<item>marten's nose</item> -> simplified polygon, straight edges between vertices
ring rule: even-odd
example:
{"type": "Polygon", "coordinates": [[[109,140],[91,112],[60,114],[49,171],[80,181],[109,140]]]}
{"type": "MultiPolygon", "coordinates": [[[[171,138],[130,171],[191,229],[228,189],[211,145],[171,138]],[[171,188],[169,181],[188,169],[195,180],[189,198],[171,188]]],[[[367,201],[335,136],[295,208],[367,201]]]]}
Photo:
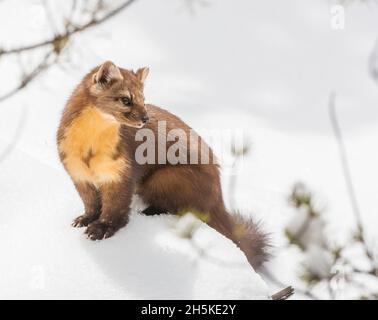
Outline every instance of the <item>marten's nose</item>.
{"type": "Polygon", "coordinates": [[[149,117],[147,116],[143,116],[141,120],[142,120],[143,123],[147,123],[149,121],[149,117]]]}

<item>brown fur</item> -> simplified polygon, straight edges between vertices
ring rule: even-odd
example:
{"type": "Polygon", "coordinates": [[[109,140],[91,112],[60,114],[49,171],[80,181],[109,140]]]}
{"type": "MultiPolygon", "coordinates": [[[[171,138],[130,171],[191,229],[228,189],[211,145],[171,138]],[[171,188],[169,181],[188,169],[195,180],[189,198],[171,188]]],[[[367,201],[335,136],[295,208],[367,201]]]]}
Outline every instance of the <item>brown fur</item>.
{"type": "MultiPolygon", "coordinates": [[[[69,100],[63,113],[57,136],[59,154],[63,164],[70,175],[84,203],[85,213],[74,220],[73,225],[77,227],[87,226],[86,232],[89,238],[95,240],[106,238],[113,235],[118,229],[127,224],[132,194],[137,193],[150,207],[145,212],[149,214],[167,212],[175,214],[190,210],[206,214],[205,222],[210,226],[236,243],[246,255],[249,262],[255,267],[259,267],[266,258],[267,241],[265,236],[253,222],[238,215],[229,214],[225,209],[220,182],[218,165],[213,163],[214,156],[210,148],[210,164],[151,164],[139,165],[134,158],[135,152],[140,142],[135,141],[136,130],[143,125],[142,119],[148,116],[149,120],[145,126],[157,133],[158,121],[166,120],[167,131],[179,128],[185,131],[188,137],[191,128],[180,119],[167,111],[156,106],[144,104],[143,84],[148,72],[147,68],[140,69],[135,73],[131,71],[119,68],[110,62],[106,62],[89,73],[78,86],[69,100]],[[133,99],[133,107],[123,106],[119,99],[125,96],[133,99]]],[[[199,136],[200,141],[196,150],[184,148],[189,161],[190,152],[202,153],[201,144],[205,145],[199,136]]],[[[159,140],[155,140],[155,151],[157,157],[159,140]]],[[[173,142],[167,142],[167,150],[173,142]]]]}

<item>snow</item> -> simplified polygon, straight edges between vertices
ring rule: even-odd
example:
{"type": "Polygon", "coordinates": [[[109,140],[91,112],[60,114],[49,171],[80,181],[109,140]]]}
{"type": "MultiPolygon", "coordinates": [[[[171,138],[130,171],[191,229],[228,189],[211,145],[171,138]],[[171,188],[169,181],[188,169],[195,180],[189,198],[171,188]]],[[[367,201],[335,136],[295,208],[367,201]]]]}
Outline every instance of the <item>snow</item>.
{"type": "MultiPolygon", "coordinates": [[[[204,260],[188,241],[177,236],[174,229],[178,219],[168,215],[164,216],[146,217],[138,213],[138,201],[136,201],[130,223],[112,238],[105,241],[92,242],[84,237],[83,230],[74,229],[70,225],[71,220],[82,211],[82,206],[67,175],[63,172],[45,164],[21,151],[13,151],[2,163],[0,192],[7,210],[3,210],[0,219],[0,233],[2,258],[0,280],[0,298],[99,299],[267,299],[269,295],[268,287],[249,265],[241,251],[227,240],[206,226],[202,226],[196,233],[196,241],[206,248],[208,253],[215,257],[219,256],[220,263],[204,260]],[[225,265],[222,261],[229,261],[232,265],[225,265]]],[[[143,208],[139,200],[139,209],[143,208]]]]}
{"type": "MultiPolygon", "coordinates": [[[[0,251],[3,257],[0,266],[0,298],[9,298],[214,298],[249,299],[266,298],[272,291],[250,267],[241,253],[234,245],[205,226],[201,227],[194,238],[213,255],[235,262],[236,271],[198,256],[188,240],[182,239],[174,232],[175,218],[167,216],[149,217],[140,216],[135,208],[129,225],[109,240],[94,243],[87,240],[80,230],[73,229],[69,222],[82,211],[82,203],[57,158],[55,136],[60,114],[68,96],[81,77],[92,67],[106,60],[111,60],[122,66],[135,68],[147,65],[151,71],[146,83],[145,96],[149,102],[165,107],[182,118],[200,132],[209,129],[242,129],[252,140],[251,154],[245,158],[237,181],[235,201],[239,209],[262,220],[265,229],[271,232],[277,255],[268,265],[283,283],[296,284],[296,249],[280,252],[286,243],[281,231],[295,215],[286,202],[290,187],[298,180],[305,182],[324,203],[328,225],[326,232],[336,240],[344,240],[355,223],[348,199],[335,143],[327,112],[328,94],[334,89],[337,94],[336,105],[347,148],[358,198],[370,241],[377,239],[376,191],[378,187],[377,110],[378,88],[367,73],[367,60],[376,40],[378,7],[353,4],[347,8],[346,30],[337,31],[330,29],[329,12],[330,2],[290,0],[281,3],[271,0],[261,2],[239,1],[237,6],[227,0],[210,1],[210,7],[198,6],[196,15],[192,17],[182,10],[180,0],[139,2],[104,25],[76,37],[70,45],[70,60],[50,70],[18,95],[0,104],[0,154],[16,136],[17,144],[0,164],[0,251]]],[[[48,28],[38,1],[29,6],[25,1],[1,1],[0,6],[0,31],[1,45],[12,46],[45,38],[48,28]]],[[[0,79],[1,93],[15,84],[17,79],[17,60],[1,58],[0,71],[8,76],[0,79]]],[[[229,200],[228,189],[229,175],[224,171],[222,176],[225,198],[229,200]]]]}

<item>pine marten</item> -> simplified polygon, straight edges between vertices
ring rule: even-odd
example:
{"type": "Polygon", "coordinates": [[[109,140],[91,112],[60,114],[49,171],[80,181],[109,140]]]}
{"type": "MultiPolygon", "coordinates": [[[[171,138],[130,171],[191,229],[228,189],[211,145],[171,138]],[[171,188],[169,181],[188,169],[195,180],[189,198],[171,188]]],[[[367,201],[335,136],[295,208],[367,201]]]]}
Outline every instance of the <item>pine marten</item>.
{"type": "MultiPolygon", "coordinates": [[[[148,68],[139,68],[136,72],[117,67],[114,63],[107,61],[87,74],[71,95],[64,109],[57,135],[57,142],[60,159],[71,178],[84,204],[84,214],[76,218],[71,225],[75,227],[86,227],[86,233],[89,239],[98,240],[110,237],[118,230],[127,224],[130,212],[130,203],[134,194],[138,195],[150,206],[141,213],[148,215],[164,213],[178,214],[189,211],[200,213],[206,216],[204,222],[234,242],[245,254],[250,264],[258,269],[267,257],[267,237],[251,219],[245,218],[238,214],[229,214],[225,208],[220,182],[219,165],[212,160],[207,164],[180,163],[176,164],[159,162],[140,164],[135,159],[136,151],[141,142],[136,140],[137,130],[148,128],[158,136],[158,121],[166,122],[166,130],[179,129],[189,134],[192,129],[179,118],[165,110],[153,105],[145,104],[143,91],[145,80],[149,72],[148,68]]],[[[199,146],[207,146],[199,136],[200,143],[179,150],[187,156],[194,152],[202,153],[199,146]]],[[[159,151],[159,139],[154,140],[156,156],[159,151]]],[[[167,152],[173,142],[168,140],[163,151],[167,152]]],[[[209,147],[210,159],[215,158],[212,151],[209,147]]]]}

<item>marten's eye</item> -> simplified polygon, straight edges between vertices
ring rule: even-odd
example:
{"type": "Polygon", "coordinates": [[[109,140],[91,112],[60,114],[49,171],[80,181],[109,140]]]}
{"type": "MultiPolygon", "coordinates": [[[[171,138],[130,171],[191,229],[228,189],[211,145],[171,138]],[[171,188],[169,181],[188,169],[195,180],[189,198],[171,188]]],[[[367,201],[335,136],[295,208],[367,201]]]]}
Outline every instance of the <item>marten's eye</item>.
{"type": "Polygon", "coordinates": [[[132,105],[132,101],[131,100],[129,97],[123,97],[119,99],[121,100],[121,102],[126,106],[130,106],[132,105]]]}

